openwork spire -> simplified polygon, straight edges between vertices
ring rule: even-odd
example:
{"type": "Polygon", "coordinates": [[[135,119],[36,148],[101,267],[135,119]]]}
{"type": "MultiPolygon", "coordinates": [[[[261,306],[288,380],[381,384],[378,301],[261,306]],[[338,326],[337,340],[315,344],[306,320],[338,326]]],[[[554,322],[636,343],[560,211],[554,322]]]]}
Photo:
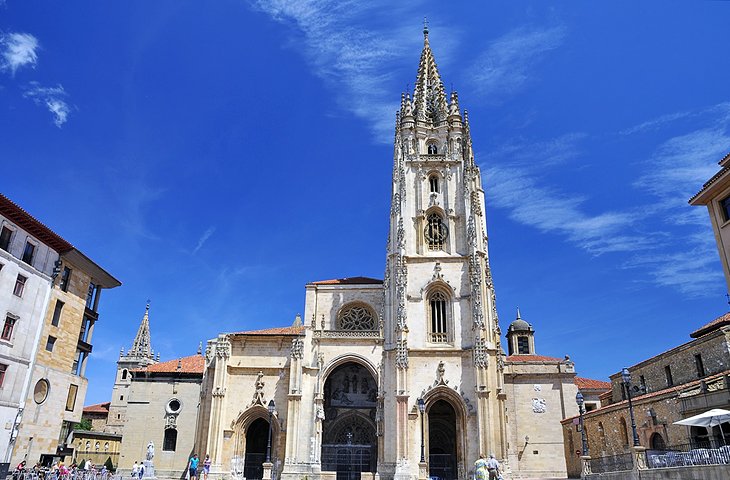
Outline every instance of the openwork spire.
{"type": "Polygon", "coordinates": [[[153,352],[151,346],[151,339],[149,323],[149,311],[150,305],[148,301],[143,317],[131,348],[127,355],[132,356],[153,359],[153,352]]]}
{"type": "Polygon", "coordinates": [[[421,55],[414,93],[414,103],[416,119],[434,124],[439,122],[445,120],[448,114],[448,106],[444,89],[429,42],[429,33],[427,25],[424,25],[424,46],[421,55]]]}

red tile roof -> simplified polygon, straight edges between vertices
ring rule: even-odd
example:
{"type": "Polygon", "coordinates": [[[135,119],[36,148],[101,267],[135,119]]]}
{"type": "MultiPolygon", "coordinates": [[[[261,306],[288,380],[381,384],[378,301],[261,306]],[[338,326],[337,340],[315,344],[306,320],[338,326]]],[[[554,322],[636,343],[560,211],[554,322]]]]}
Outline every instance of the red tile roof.
{"type": "Polygon", "coordinates": [[[368,277],[359,276],[357,277],[351,277],[318,281],[312,282],[310,284],[317,285],[352,285],[375,284],[381,284],[384,282],[381,280],[368,277]]]}
{"type": "Polygon", "coordinates": [[[279,336],[284,335],[304,335],[305,326],[291,326],[287,327],[277,327],[265,329],[258,330],[244,331],[232,333],[235,335],[260,335],[264,336],[269,335],[279,336]]]}
{"type": "Polygon", "coordinates": [[[0,193],[0,212],[14,223],[24,230],[28,232],[39,240],[59,253],[64,253],[74,248],[71,244],[61,237],[22,208],[4,195],[0,193]]]}
{"type": "Polygon", "coordinates": [[[564,359],[540,355],[512,355],[506,357],[506,361],[513,363],[536,362],[563,362],[564,359]]]}
{"type": "Polygon", "coordinates": [[[575,385],[581,390],[611,390],[611,383],[609,382],[592,379],[581,377],[575,377],[574,380],[575,385]]]}
{"type": "Polygon", "coordinates": [[[205,360],[201,355],[194,355],[192,356],[184,357],[163,362],[148,366],[144,368],[135,370],[139,372],[158,373],[193,373],[202,374],[204,370],[205,360]],[[180,368],[178,371],[178,365],[180,368]]]}
{"type": "Polygon", "coordinates": [[[96,414],[100,413],[104,414],[108,414],[109,410],[110,402],[104,402],[102,403],[86,406],[82,409],[84,414],[90,413],[91,414],[96,414]]]}
{"type": "Polygon", "coordinates": [[[721,327],[726,325],[730,325],[730,312],[729,312],[721,316],[708,323],[690,334],[691,338],[698,338],[703,335],[715,330],[721,327]]]}

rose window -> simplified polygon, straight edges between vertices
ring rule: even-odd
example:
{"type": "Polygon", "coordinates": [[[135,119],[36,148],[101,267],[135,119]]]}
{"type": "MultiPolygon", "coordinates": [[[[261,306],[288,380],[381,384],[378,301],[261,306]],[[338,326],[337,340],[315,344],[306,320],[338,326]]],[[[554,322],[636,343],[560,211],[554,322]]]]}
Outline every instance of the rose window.
{"type": "Polygon", "coordinates": [[[359,305],[347,307],[340,312],[339,317],[339,328],[343,330],[356,330],[360,331],[375,330],[375,320],[372,313],[367,307],[359,305]]]}

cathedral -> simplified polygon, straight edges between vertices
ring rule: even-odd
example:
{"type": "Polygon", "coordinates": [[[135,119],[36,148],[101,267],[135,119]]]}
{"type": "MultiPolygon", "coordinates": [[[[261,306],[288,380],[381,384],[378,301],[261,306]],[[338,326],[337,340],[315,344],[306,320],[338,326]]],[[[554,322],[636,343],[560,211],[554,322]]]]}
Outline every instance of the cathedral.
{"type": "Polygon", "coordinates": [[[566,469],[560,420],[577,414],[574,364],[567,356],[563,359],[536,355],[533,327],[518,316],[506,333],[508,355],[504,353],[489,262],[484,193],[480,171],[475,161],[467,111],[462,112],[456,91],[447,96],[424,28],[424,41],[414,91],[403,94],[395,122],[390,225],[383,280],[361,277],[314,281],[306,285],[305,310],[290,326],[222,334],[207,342],[195,441],[197,453],[212,457],[212,475],[238,478],[325,479],[463,479],[472,476],[474,461],[481,455],[494,454],[511,478],[564,477],[566,469]]]}

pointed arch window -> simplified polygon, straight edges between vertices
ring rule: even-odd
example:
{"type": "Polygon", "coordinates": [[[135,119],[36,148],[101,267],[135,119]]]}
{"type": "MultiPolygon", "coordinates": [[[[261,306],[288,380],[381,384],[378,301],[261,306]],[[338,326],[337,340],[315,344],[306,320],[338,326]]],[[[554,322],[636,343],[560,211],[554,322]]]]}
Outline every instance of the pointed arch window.
{"type": "Polygon", "coordinates": [[[433,213],[427,216],[427,224],[424,233],[428,245],[428,249],[433,251],[438,250],[443,250],[444,243],[448,235],[448,229],[444,223],[442,218],[438,213],[433,213]]]}
{"type": "Polygon", "coordinates": [[[429,295],[428,303],[429,313],[429,340],[434,343],[447,343],[449,340],[448,316],[449,308],[449,299],[443,291],[437,290],[429,295]]]}
{"type": "Polygon", "coordinates": [[[173,428],[166,428],[164,432],[163,445],[163,451],[176,451],[177,434],[177,430],[173,428]]]}
{"type": "Polygon", "coordinates": [[[434,174],[433,174],[428,177],[429,184],[429,189],[431,193],[440,193],[440,184],[438,175],[434,174]]]}
{"type": "Polygon", "coordinates": [[[436,144],[434,143],[429,143],[427,146],[427,150],[428,154],[433,155],[437,154],[438,153],[438,149],[436,144]]]}

